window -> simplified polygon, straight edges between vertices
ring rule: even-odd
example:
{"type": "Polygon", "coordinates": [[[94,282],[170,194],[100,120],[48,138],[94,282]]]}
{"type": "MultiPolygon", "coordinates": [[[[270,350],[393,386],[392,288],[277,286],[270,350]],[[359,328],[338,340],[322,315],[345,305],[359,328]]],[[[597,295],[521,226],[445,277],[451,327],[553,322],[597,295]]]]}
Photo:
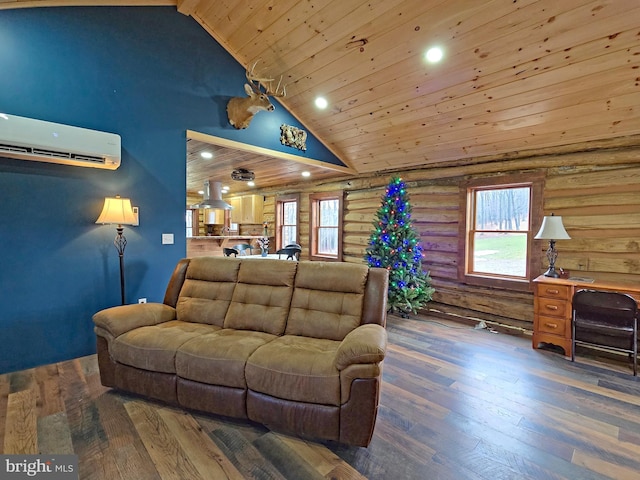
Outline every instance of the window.
{"type": "Polygon", "coordinates": [[[323,200],[319,200],[317,206],[318,211],[317,222],[317,253],[323,255],[337,255],[338,251],[338,229],[339,201],[336,199],[327,199],[323,200]]]}
{"type": "Polygon", "coordinates": [[[194,236],[198,236],[198,209],[187,209],[185,218],[186,224],[186,237],[190,238],[194,236]]]}
{"type": "Polygon", "coordinates": [[[540,252],[533,248],[534,228],[540,227],[541,217],[542,176],[506,177],[475,180],[465,185],[461,188],[465,217],[461,224],[460,236],[461,240],[460,250],[463,254],[459,266],[459,275],[465,283],[523,290],[528,290],[531,277],[540,266],[540,252]]]}
{"type": "Polygon", "coordinates": [[[290,244],[299,244],[299,239],[298,234],[299,230],[298,226],[299,218],[298,208],[299,204],[299,197],[295,195],[286,197],[278,197],[276,201],[276,248],[278,249],[290,244]]]}
{"type": "Polygon", "coordinates": [[[311,258],[322,260],[342,260],[342,220],[343,196],[342,192],[331,192],[327,193],[310,195],[311,212],[310,219],[311,247],[311,258]]]}

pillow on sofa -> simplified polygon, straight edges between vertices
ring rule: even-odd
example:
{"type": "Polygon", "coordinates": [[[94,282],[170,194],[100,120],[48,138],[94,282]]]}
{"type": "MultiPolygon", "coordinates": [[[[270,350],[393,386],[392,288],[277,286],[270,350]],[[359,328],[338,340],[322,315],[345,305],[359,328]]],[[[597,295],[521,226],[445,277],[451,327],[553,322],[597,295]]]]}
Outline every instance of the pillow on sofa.
{"type": "Polygon", "coordinates": [[[300,262],[298,270],[285,334],[336,340],[341,341],[346,335],[361,324],[365,291],[368,274],[368,266],[346,263],[300,262]]]}
{"type": "Polygon", "coordinates": [[[186,277],[176,307],[178,319],[187,322],[204,323],[222,327],[233,293],[238,275],[240,263],[224,257],[196,257],[191,259],[187,268],[186,277]]]}
{"type": "Polygon", "coordinates": [[[259,331],[276,335],[281,335],[284,331],[290,306],[297,263],[272,259],[257,260],[241,260],[237,283],[224,323],[224,328],[229,328],[259,331]]]}

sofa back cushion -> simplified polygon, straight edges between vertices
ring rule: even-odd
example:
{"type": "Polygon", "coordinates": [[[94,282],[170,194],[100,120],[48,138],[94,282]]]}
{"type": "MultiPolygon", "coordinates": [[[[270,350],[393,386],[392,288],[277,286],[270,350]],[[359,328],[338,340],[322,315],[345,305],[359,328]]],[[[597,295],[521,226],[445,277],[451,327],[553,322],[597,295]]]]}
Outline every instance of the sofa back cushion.
{"type": "Polygon", "coordinates": [[[238,280],[224,323],[225,328],[259,331],[281,336],[284,332],[292,296],[294,280],[296,274],[297,262],[268,259],[246,259],[238,260],[240,267],[238,274],[238,280]]]}
{"type": "Polygon", "coordinates": [[[365,291],[368,275],[368,267],[363,265],[329,262],[299,262],[287,326],[285,334],[337,340],[341,340],[350,332],[361,324],[365,291]]]}
{"type": "Polygon", "coordinates": [[[189,322],[204,323],[222,327],[238,278],[239,262],[225,257],[195,257],[190,260],[187,268],[185,280],[180,293],[176,307],[178,320],[189,322]]]}

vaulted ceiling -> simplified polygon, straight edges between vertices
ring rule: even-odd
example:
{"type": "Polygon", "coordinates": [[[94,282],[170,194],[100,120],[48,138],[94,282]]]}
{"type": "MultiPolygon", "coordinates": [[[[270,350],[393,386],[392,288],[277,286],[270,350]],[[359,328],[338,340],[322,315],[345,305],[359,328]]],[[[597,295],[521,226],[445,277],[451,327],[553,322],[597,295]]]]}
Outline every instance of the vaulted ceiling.
{"type": "MultiPolygon", "coordinates": [[[[640,134],[640,1],[633,0],[237,0],[115,1],[93,2],[95,4],[175,5],[182,14],[190,15],[245,67],[259,59],[267,74],[285,79],[287,95],[281,102],[335,154],[358,173],[425,166],[470,163],[486,157],[602,139],[640,134]],[[424,56],[428,48],[438,45],[445,51],[440,63],[428,63],[424,56]],[[325,110],[318,110],[313,101],[321,94],[330,104],[325,110]]],[[[74,4],[79,2],[41,2],[49,4],[74,4]]]]}

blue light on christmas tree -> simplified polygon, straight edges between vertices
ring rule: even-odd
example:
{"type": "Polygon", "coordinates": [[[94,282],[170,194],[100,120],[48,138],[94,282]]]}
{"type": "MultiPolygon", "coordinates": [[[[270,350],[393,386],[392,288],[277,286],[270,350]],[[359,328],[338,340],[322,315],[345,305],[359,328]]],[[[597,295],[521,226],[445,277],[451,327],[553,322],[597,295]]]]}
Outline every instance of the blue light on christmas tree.
{"type": "Polygon", "coordinates": [[[431,300],[434,290],[431,286],[431,277],[422,268],[423,251],[418,234],[413,227],[411,216],[411,206],[405,183],[398,177],[393,177],[382,197],[381,206],[377,212],[366,253],[365,258],[369,266],[389,269],[389,281],[388,304],[390,312],[397,312],[404,316],[411,312],[415,313],[431,300]]]}

